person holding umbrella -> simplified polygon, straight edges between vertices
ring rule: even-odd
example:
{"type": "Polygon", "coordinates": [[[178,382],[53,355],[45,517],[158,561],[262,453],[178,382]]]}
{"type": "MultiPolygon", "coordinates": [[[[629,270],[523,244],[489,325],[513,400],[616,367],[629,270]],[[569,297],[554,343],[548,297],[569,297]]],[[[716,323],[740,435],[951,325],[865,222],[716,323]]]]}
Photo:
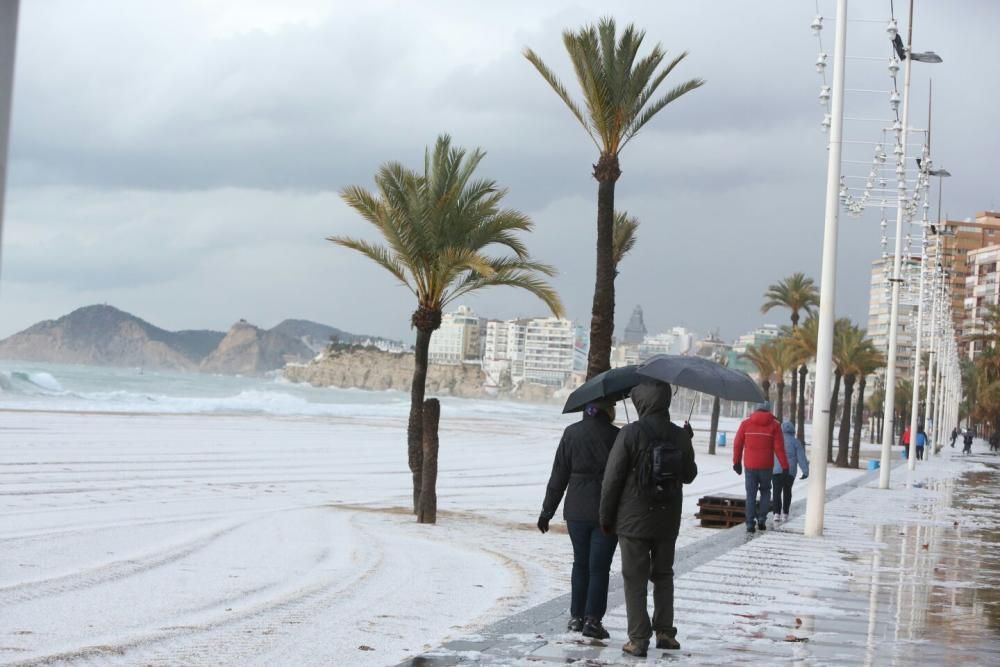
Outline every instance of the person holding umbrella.
{"type": "Polygon", "coordinates": [[[775,456],[777,457],[782,473],[788,476],[790,468],[786,455],[784,438],[779,423],[771,412],[771,406],[768,400],[757,406],[753,414],[741,423],[734,440],[733,461],[733,469],[738,474],[743,474],[745,469],[746,507],[745,511],[747,532],[752,533],[758,529],[766,531],[766,522],[772,490],[772,468],[775,456]],[[758,490],[760,497],[759,515],[757,505],[758,490]]]}
{"type": "Polygon", "coordinates": [[[564,515],[574,552],[571,580],[571,600],[568,630],[595,639],[606,639],[610,636],[601,623],[606,611],[610,568],[617,545],[617,537],[602,533],[598,520],[598,514],[604,471],[619,430],[614,424],[614,400],[602,399],[585,404],[583,418],[565,429],[557,449],[537,526],[544,535],[549,529],[549,524],[565,493],[564,515]]]}

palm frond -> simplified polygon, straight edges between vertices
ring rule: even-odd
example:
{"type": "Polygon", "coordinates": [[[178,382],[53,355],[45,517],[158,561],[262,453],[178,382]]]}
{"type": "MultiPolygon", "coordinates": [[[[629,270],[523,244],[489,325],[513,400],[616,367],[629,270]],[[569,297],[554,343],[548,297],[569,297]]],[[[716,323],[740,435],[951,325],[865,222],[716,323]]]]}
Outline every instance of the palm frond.
{"type": "Polygon", "coordinates": [[[331,236],[326,239],[337,245],[359,252],[387,270],[401,283],[416,295],[417,291],[407,278],[406,271],[404,267],[389,250],[382,246],[365,241],[348,237],[331,236]]]}
{"type": "Polygon", "coordinates": [[[543,78],[563,101],[587,133],[597,148],[601,147],[590,126],[577,103],[571,98],[565,86],[552,71],[532,49],[526,48],[523,54],[528,61],[532,64],[543,78]]]}
{"type": "Polygon", "coordinates": [[[631,216],[625,211],[617,211],[614,218],[613,241],[613,260],[616,268],[626,254],[628,254],[634,247],[637,241],[636,231],[639,225],[639,221],[635,216],[631,216]]]}

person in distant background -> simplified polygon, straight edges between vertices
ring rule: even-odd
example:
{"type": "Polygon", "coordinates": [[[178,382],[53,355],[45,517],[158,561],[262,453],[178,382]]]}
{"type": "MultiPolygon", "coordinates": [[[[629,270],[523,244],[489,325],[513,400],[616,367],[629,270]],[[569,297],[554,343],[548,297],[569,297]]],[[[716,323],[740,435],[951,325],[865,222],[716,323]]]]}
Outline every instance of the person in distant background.
{"type": "Polygon", "coordinates": [[[959,434],[959,430],[958,427],[954,427],[952,432],[951,435],[951,447],[954,448],[955,444],[956,441],[959,434]]]}
{"type": "Polygon", "coordinates": [[[974,437],[974,433],[970,426],[966,430],[963,436],[963,455],[967,454],[971,454],[971,448],[973,443],[974,437]]]}
{"type": "Polygon", "coordinates": [[[792,496],[792,487],[794,483],[797,469],[801,469],[802,474],[801,479],[806,480],[809,474],[809,465],[804,446],[795,436],[795,425],[790,421],[786,421],[782,424],[785,452],[788,465],[788,474],[783,471],[777,455],[774,456],[774,461],[772,485],[773,486],[772,503],[776,522],[787,520],[792,496]]]}
{"type": "Polygon", "coordinates": [[[910,427],[906,426],[901,437],[901,443],[905,450],[905,458],[909,459],[910,441],[911,440],[910,433],[910,427]]]}
{"type": "Polygon", "coordinates": [[[582,420],[567,427],[558,446],[537,526],[544,535],[549,529],[549,523],[565,494],[564,514],[574,553],[571,580],[571,600],[568,630],[596,639],[607,639],[609,635],[601,623],[606,610],[610,568],[618,542],[616,535],[603,535],[598,520],[598,512],[601,499],[602,482],[609,455],[620,429],[614,425],[614,404],[592,403],[586,406],[582,420]]]}
{"type": "Polygon", "coordinates": [[[919,425],[915,440],[916,460],[922,460],[927,440],[927,436],[925,432],[924,427],[919,425]]]}

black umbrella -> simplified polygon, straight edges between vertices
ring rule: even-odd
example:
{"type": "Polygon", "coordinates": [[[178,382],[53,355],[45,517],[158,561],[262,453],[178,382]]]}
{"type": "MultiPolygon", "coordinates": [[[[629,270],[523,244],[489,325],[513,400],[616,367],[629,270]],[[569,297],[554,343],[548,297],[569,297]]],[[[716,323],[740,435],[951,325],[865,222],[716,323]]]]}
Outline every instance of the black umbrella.
{"type": "Polygon", "coordinates": [[[585,408],[587,404],[598,401],[611,402],[617,402],[627,397],[631,389],[643,381],[642,377],[638,376],[636,372],[637,366],[631,365],[623,367],[611,369],[595,376],[576,389],[570,394],[564,407],[563,413],[579,412],[585,408]]]}
{"type": "Polygon", "coordinates": [[[728,368],[706,358],[694,356],[656,355],[640,366],[636,372],[640,376],[665,382],[728,400],[760,403],[766,400],[762,390],[750,376],[743,372],[728,368]]]}

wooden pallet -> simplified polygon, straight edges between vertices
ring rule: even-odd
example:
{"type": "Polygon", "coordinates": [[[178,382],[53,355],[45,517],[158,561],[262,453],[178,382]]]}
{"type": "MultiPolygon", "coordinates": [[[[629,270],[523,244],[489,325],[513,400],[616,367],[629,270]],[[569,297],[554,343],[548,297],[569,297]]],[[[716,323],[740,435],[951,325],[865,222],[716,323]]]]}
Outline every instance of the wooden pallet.
{"type": "Polygon", "coordinates": [[[719,494],[701,497],[698,502],[699,512],[694,515],[700,520],[703,527],[722,528],[728,528],[745,522],[745,497],[732,494],[719,494]]]}

